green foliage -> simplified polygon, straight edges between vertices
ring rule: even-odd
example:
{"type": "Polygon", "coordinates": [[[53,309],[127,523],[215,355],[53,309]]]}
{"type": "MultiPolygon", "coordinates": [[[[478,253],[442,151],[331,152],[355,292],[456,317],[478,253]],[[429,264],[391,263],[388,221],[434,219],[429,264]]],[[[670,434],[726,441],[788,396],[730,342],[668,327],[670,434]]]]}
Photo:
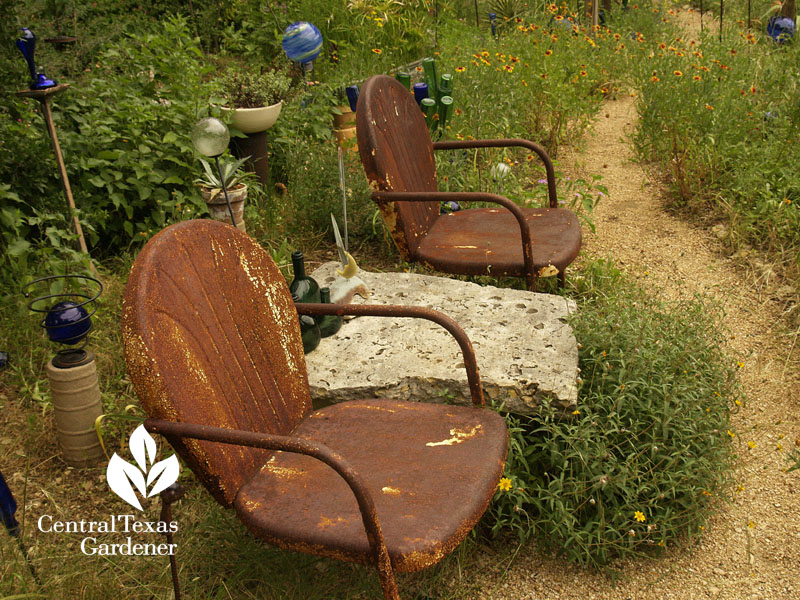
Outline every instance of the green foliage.
{"type": "Polygon", "coordinates": [[[204,159],[200,159],[204,174],[203,176],[195,180],[196,183],[216,191],[211,197],[211,199],[222,192],[223,185],[229,189],[234,187],[240,183],[247,180],[252,180],[254,177],[252,173],[245,173],[242,168],[250,157],[245,157],[241,159],[219,159],[219,171],[207,161],[204,159]]]}
{"type": "Polygon", "coordinates": [[[216,80],[220,87],[221,94],[236,108],[256,108],[275,104],[287,98],[292,82],[290,78],[281,71],[275,70],[258,71],[249,67],[237,68],[229,67],[222,76],[216,80]]]}
{"type": "MultiPolygon", "coordinates": [[[[199,80],[205,71],[201,55],[183,20],[174,18],[127,37],[103,50],[82,84],[57,97],[53,105],[54,119],[79,215],[90,244],[98,254],[114,252],[176,220],[199,213],[203,205],[191,183],[194,178],[193,151],[188,134],[200,108],[204,86],[199,80]]],[[[2,221],[2,236],[16,238],[17,260],[36,248],[46,249],[36,241],[46,236],[54,250],[64,246],[55,240],[67,236],[69,214],[57,219],[64,211],[63,193],[41,118],[34,112],[33,102],[16,100],[6,110],[13,118],[0,120],[0,177],[11,185],[16,213],[13,224],[8,216],[2,221]]],[[[39,262],[27,257],[27,263],[39,262]]]]}
{"type": "Polygon", "coordinates": [[[800,264],[800,171],[793,167],[800,162],[800,153],[796,133],[800,124],[800,109],[797,100],[800,82],[796,66],[800,50],[797,45],[777,46],[763,32],[746,30],[745,21],[731,21],[720,42],[716,31],[704,37],[701,45],[689,46],[678,30],[670,29],[646,39],[637,49],[638,60],[631,61],[633,82],[640,89],[639,128],[635,136],[636,148],[643,159],[658,161],[669,175],[676,205],[702,212],[707,219],[724,219],[730,223],[730,245],[734,248],[746,244],[767,252],[784,264],[787,273],[796,278],[800,264]],[[676,104],[675,97],[685,98],[676,104]]]}
{"type": "Polygon", "coordinates": [[[580,344],[581,381],[578,411],[568,416],[547,405],[538,417],[509,419],[512,437],[506,472],[512,489],[497,492],[491,511],[492,529],[510,528],[522,538],[532,535],[548,548],[578,563],[601,566],[614,559],[660,548],[700,535],[712,507],[726,495],[733,463],[729,414],[741,401],[733,362],[721,351],[722,338],[717,317],[697,299],[670,304],[651,298],[607,263],[590,263],[583,275],[571,277],[580,307],[571,321],[580,344]]]}

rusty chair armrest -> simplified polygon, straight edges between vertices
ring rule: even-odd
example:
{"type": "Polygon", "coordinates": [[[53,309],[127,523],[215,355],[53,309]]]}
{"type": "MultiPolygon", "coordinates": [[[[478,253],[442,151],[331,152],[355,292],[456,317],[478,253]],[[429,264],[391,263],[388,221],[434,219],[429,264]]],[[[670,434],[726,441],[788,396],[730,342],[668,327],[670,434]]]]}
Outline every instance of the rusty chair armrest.
{"type": "Polygon", "coordinates": [[[321,461],[335,470],[346,482],[352,491],[357,501],[368,538],[380,570],[390,566],[390,560],[372,496],[359,475],[345,459],[330,448],[322,444],[317,444],[303,438],[254,432],[196,424],[176,422],[159,419],[147,418],[144,423],[146,430],[151,433],[157,433],[168,437],[189,438],[307,455],[321,461]]]}
{"type": "Polygon", "coordinates": [[[371,194],[372,200],[379,204],[396,201],[427,202],[444,202],[448,201],[465,202],[484,202],[498,204],[510,211],[518,222],[521,234],[524,263],[529,285],[531,278],[535,276],[535,270],[533,262],[532,237],[530,227],[521,208],[514,202],[506,197],[495,194],[483,192],[441,192],[435,191],[411,192],[378,191],[371,194]]]}
{"type": "Polygon", "coordinates": [[[453,140],[434,142],[433,145],[434,150],[463,149],[494,147],[523,147],[531,150],[539,156],[545,166],[548,191],[549,204],[550,208],[554,208],[558,207],[558,202],[555,181],[555,173],[552,161],[544,148],[538,144],[529,140],[518,138],[506,138],[501,139],[461,140],[453,140]]]}
{"type": "Polygon", "coordinates": [[[301,303],[295,303],[298,313],[307,315],[366,316],[400,317],[421,318],[437,323],[447,330],[457,341],[461,349],[467,374],[473,405],[483,407],[485,403],[474,349],[467,335],[458,323],[444,313],[423,307],[392,305],[373,305],[301,303]]]}

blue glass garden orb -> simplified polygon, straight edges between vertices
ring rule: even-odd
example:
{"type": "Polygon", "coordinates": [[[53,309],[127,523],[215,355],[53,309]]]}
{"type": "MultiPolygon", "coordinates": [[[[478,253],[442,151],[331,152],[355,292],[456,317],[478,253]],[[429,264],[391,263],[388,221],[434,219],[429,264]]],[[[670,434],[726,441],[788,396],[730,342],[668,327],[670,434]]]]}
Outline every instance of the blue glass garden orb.
{"type": "Polygon", "coordinates": [[[322,36],[320,32],[313,24],[303,21],[298,21],[288,26],[284,32],[282,40],[282,45],[283,49],[289,58],[293,61],[301,63],[307,63],[313,61],[319,56],[322,46],[322,36]]]}
{"type": "Polygon", "coordinates": [[[83,340],[89,332],[92,325],[90,316],[84,307],[72,301],[62,301],[50,308],[44,320],[44,326],[48,333],[49,339],[53,342],[74,345],[83,340]]]}

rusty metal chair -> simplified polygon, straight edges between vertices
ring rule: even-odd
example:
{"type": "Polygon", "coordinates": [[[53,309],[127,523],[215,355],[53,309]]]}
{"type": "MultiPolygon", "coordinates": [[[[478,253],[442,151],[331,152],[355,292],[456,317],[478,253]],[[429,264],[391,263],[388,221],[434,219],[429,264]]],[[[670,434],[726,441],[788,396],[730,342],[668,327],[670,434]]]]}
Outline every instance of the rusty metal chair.
{"type": "Polygon", "coordinates": [[[522,139],[474,140],[432,142],[422,113],[408,90],[390,76],[378,75],[372,77],[362,86],[357,109],[357,140],[362,163],[373,191],[372,195],[396,244],[408,262],[419,262],[442,272],[466,275],[504,275],[525,277],[528,288],[535,292],[538,276],[558,274],[562,287],[565,281],[565,269],[577,256],[581,246],[581,229],[575,213],[558,207],[553,165],[545,150],[536,143],[522,139]],[[521,146],[537,154],[544,163],[547,177],[549,204],[548,208],[525,208],[502,196],[479,192],[438,192],[433,150],[521,146]],[[502,208],[471,209],[440,215],[440,201],[498,203],[502,208]]]}
{"type": "Polygon", "coordinates": [[[123,311],[123,336],[128,372],[149,419],[144,422],[148,431],[164,435],[217,501],[233,510],[255,536],[279,547],[376,566],[385,598],[399,598],[393,571],[415,571],[435,564],[462,541],[488,506],[503,470],[507,447],[507,430],[503,418],[485,407],[473,349],[462,329],[448,316],[420,307],[293,304],[286,282],[267,253],[250,238],[226,224],[203,219],[175,224],[153,237],[136,258],[126,289],[123,311]],[[433,320],[452,333],[463,351],[474,407],[385,400],[351,401],[312,411],[297,313],[312,315],[408,316],[433,320]]]}

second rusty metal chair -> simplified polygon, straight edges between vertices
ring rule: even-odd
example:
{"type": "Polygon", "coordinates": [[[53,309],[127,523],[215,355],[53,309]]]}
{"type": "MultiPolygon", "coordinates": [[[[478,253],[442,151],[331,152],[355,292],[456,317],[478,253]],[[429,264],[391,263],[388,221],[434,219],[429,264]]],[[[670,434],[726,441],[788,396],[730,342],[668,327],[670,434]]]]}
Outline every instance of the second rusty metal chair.
{"type": "Polygon", "coordinates": [[[360,155],[377,204],[397,246],[409,262],[417,261],[443,272],[467,275],[507,275],[524,277],[530,290],[535,290],[537,277],[557,273],[563,286],[565,269],[577,256],[581,246],[581,232],[578,219],[572,211],[558,207],[553,166],[544,148],[528,140],[512,139],[432,142],[423,116],[413,97],[405,87],[391,77],[379,75],[370,78],[362,87],[358,102],[357,132],[360,155]],[[479,192],[438,192],[433,150],[523,146],[538,155],[544,163],[547,175],[549,207],[544,208],[525,208],[502,196],[479,192]],[[441,201],[498,203],[499,208],[469,209],[443,215],[438,214],[441,201]]]}
{"type": "Polygon", "coordinates": [[[503,418],[485,407],[474,352],[467,336],[453,320],[430,309],[392,306],[294,305],[284,279],[267,252],[246,235],[226,224],[206,220],[178,223],[155,235],[138,255],[127,283],[123,311],[123,337],[128,372],[147,415],[146,429],[164,435],[214,497],[225,507],[232,507],[252,534],[279,547],[377,566],[385,599],[399,598],[393,571],[415,571],[436,563],[461,542],[486,509],[502,473],[507,449],[507,430],[503,418]],[[408,316],[429,319],[450,330],[463,351],[474,407],[385,400],[351,401],[312,411],[297,312],[312,315],[408,316]]]}

